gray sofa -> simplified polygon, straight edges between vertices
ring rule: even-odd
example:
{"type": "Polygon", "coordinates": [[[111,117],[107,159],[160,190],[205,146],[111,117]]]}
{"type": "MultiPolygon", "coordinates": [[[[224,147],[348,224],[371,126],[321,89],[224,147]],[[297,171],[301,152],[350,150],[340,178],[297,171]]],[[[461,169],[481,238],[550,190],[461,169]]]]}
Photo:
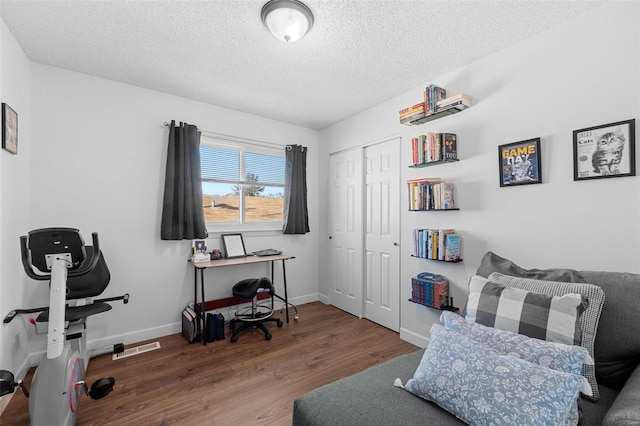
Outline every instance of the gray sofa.
{"type": "MultiPolygon", "coordinates": [[[[640,425],[640,274],[610,272],[580,271],[565,269],[524,269],[510,261],[489,252],[484,257],[476,274],[486,277],[494,271],[508,275],[552,281],[591,283],[600,286],[606,293],[595,342],[596,375],[601,399],[596,403],[581,399],[581,425],[640,425]]],[[[435,404],[416,397],[402,389],[393,386],[394,379],[400,378],[404,384],[412,377],[424,351],[420,350],[413,353],[401,356],[382,364],[314,390],[293,402],[293,425],[463,425],[464,423],[435,404]]]]}

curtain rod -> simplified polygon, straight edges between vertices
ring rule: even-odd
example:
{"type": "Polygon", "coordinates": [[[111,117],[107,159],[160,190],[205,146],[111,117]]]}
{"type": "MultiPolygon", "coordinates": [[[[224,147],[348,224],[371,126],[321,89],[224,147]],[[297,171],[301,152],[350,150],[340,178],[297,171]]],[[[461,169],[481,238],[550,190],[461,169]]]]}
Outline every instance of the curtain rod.
{"type": "MultiPolygon", "coordinates": [[[[283,145],[264,141],[240,137],[218,133],[199,129],[201,133],[207,136],[215,137],[233,141],[236,142],[255,145],[260,145],[268,147],[282,149],[286,149],[287,145],[283,145]]],[[[164,126],[169,127],[171,124],[167,122],[164,122],[164,126]]]]}

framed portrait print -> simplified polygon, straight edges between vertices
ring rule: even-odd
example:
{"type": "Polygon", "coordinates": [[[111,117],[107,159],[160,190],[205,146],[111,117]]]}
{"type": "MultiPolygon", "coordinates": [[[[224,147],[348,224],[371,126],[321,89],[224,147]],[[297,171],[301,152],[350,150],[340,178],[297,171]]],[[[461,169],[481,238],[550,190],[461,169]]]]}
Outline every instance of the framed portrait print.
{"type": "Polygon", "coordinates": [[[230,258],[247,257],[244,244],[242,234],[222,234],[221,237],[223,250],[225,258],[230,258]]]}
{"type": "Polygon", "coordinates": [[[526,140],[512,143],[499,146],[500,184],[501,187],[541,183],[542,181],[540,146],[540,138],[526,140]]]}
{"type": "Polygon", "coordinates": [[[18,115],[10,106],[5,103],[2,103],[2,148],[14,154],[17,154],[18,134],[18,115]]]}
{"type": "Polygon", "coordinates": [[[573,131],[573,147],[574,181],[593,179],[629,176],[635,176],[635,119],[627,120],[573,131]]]}

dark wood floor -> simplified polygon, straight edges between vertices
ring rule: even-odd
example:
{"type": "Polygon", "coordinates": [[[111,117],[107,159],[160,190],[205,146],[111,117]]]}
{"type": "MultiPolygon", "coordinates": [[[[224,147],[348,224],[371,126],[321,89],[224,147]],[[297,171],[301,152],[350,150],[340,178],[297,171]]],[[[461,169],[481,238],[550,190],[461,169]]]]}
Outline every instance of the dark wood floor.
{"type": "MultiPolygon", "coordinates": [[[[360,320],[334,307],[315,302],[297,307],[301,318],[278,329],[274,322],[268,325],[274,338],[267,342],[259,330],[248,330],[239,336],[238,342],[231,344],[227,328],[226,340],[207,344],[188,344],[180,333],[159,338],[161,349],[113,361],[110,354],[91,359],[86,382],[91,383],[98,378],[111,375],[117,379],[114,391],[103,399],[94,401],[84,396],[77,421],[78,425],[178,424],[227,426],[248,425],[290,425],[293,401],[312,389],[352,374],[396,356],[416,350],[415,346],[400,340],[398,334],[367,320],[360,320]]],[[[0,417],[0,425],[28,425],[28,400],[18,390],[0,417]]],[[[24,381],[29,384],[31,374],[24,381]]]]}

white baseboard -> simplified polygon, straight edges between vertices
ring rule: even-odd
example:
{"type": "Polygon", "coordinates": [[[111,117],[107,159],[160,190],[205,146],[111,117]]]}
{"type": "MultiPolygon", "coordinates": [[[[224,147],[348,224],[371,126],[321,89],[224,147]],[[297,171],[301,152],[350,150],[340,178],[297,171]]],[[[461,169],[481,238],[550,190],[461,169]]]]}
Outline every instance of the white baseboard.
{"type": "MultiPolygon", "coordinates": [[[[121,343],[127,345],[132,344],[173,334],[181,333],[182,329],[181,322],[177,322],[158,326],[104,337],[87,341],[87,348],[90,358],[107,353],[112,353],[114,344],[121,343]]],[[[23,362],[18,371],[14,373],[16,380],[23,379],[31,367],[38,365],[42,357],[45,356],[46,351],[39,351],[30,354],[23,362]]],[[[312,294],[289,298],[289,303],[297,306],[317,301],[321,301],[326,304],[326,296],[316,293],[312,294]]],[[[0,408],[4,408],[10,399],[10,395],[0,398],[0,408]]],[[[224,314],[228,315],[231,310],[235,311],[236,307],[232,307],[224,308],[224,314]]]]}
{"type": "Polygon", "coordinates": [[[328,296],[323,294],[317,293],[318,299],[318,300],[326,305],[329,305],[329,301],[328,296]]]}
{"type": "MultiPolygon", "coordinates": [[[[115,344],[119,343],[128,344],[132,344],[173,334],[181,333],[182,329],[181,321],[156,327],[124,333],[93,340],[87,341],[87,348],[91,357],[93,357],[107,353],[111,353],[115,344]]],[[[295,297],[288,299],[289,303],[295,305],[302,305],[320,300],[320,294],[316,293],[308,295],[295,297]]],[[[222,312],[224,316],[231,317],[230,312],[235,311],[237,306],[229,306],[215,311],[222,312]]],[[[238,305],[241,309],[244,306],[249,306],[248,304],[238,305]]],[[[276,299],[276,303],[280,300],[276,299]]]]}
{"type": "Polygon", "coordinates": [[[89,340],[87,343],[87,347],[90,357],[94,357],[100,355],[113,352],[113,346],[118,343],[128,344],[132,344],[172,334],[181,333],[182,327],[181,322],[170,323],[164,325],[110,336],[99,339],[89,340]]]}
{"type": "Polygon", "coordinates": [[[400,338],[419,347],[424,348],[429,344],[429,338],[406,329],[402,328],[400,330],[400,338]]]}

